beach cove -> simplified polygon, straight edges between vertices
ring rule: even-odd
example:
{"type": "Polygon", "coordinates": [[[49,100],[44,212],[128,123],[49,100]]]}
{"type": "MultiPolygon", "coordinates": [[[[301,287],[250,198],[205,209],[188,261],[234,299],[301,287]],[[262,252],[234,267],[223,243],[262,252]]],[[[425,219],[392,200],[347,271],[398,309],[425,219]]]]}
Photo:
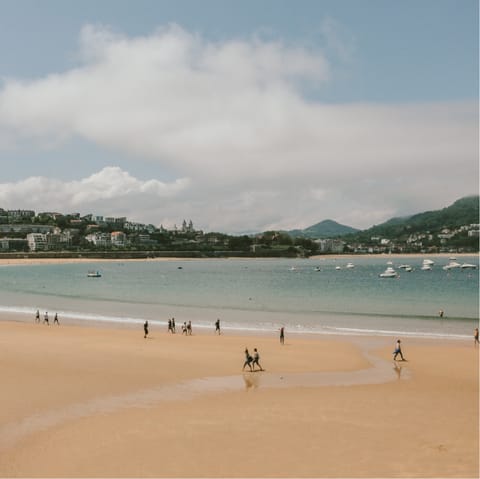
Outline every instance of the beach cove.
{"type": "Polygon", "coordinates": [[[391,259],[398,265],[406,258],[340,258],[330,262],[317,258],[310,261],[174,260],[147,262],[95,262],[87,261],[3,264],[0,321],[2,404],[0,415],[0,477],[478,477],[479,465],[479,348],[474,346],[472,333],[479,320],[467,317],[476,311],[468,301],[479,297],[466,295],[466,288],[475,289],[478,273],[441,271],[441,264],[449,258],[434,258],[439,266],[432,276],[403,274],[399,280],[379,280],[375,273],[391,259]],[[259,350],[264,372],[242,372],[245,347],[259,350]],[[344,305],[368,308],[361,314],[327,310],[334,295],[338,289],[344,305]],[[449,293],[447,318],[437,318],[437,297],[449,293]],[[158,292],[142,291],[142,277],[157,278],[158,292]],[[400,336],[406,361],[393,361],[392,350],[400,336]],[[414,287],[428,287],[428,298],[416,300],[409,281],[417,281],[414,287]],[[180,324],[192,319],[193,336],[181,335],[180,324]],[[167,318],[177,317],[177,335],[167,333],[167,318]],[[408,312],[408,307],[432,309],[431,317],[408,312]],[[287,324],[285,345],[279,343],[278,326],[287,324]],[[373,284],[377,290],[362,303],[358,298],[373,284]],[[335,271],[335,265],[344,265],[354,260],[356,269],[335,271]],[[89,268],[102,271],[102,278],[86,278],[89,268]],[[309,311],[316,301],[324,301],[326,311],[309,311]],[[222,335],[215,335],[214,320],[221,316],[222,335]],[[149,336],[144,339],[143,320],[150,321],[149,336]],[[42,324],[45,309],[50,310],[50,325],[42,324]],[[60,326],[52,325],[53,313],[59,310],[60,326]],[[271,296],[278,288],[288,301],[271,296]],[[39,307],[41,322],[35,324],[34,311],[39,307]],[[182,302],[174,302],[177,289],[182,292],[182,302]],[[385,308],[386,314],[372,314],[375,308],[385,308]],[[400,304],[408,314],[395,314],[400,304]],[[247,288],[250,281],[256,288],[252,294],[247,288]]]}

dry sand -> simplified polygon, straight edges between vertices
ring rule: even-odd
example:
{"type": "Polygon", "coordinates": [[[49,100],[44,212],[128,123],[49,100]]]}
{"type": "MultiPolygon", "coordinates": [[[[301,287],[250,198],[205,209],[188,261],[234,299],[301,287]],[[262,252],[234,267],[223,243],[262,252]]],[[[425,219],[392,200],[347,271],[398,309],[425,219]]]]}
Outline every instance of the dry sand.
{"type": "Polygon", "coordinates": [[[0,422],[0,477],[479,477],[478,350],[472,342],[405,339],[404,352],[408,362],[393,364],[392,353],[395,338],[301,337],[287,335],[283,347],[276,336],[245,336],[202,334],[189,337],[153,329],[145,340],[143,330],[45,325],[0,319],[0,359],[1,395],[0,422]],[[242,373],[244,347],[258,347],[265,372],[242,373]]]}

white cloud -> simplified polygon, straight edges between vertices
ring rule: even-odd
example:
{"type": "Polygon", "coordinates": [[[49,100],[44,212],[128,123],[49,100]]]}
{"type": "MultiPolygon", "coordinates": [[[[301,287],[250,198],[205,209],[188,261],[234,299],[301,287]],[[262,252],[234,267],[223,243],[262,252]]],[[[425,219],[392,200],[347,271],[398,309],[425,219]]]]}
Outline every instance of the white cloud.
{"type": "MultiPolygon", "coordinates": [[[[35,143],[38,148],[61,148],[62,143],[77,137],[99,146],[147,161],[176,174],[179,180],[168,185],[156,180],[142,181],[117,168],[106,168],[84,180],[36,178],[0,185],[0,201],[15,207],[25,198],[46,209],[94,206],[101,211],[132,215],[139,220],[158,223],[171,218],[189,218],[205,229],[232,231],[305,226],[329,217],[361,228],[388,218],[382,216],[417,212],[421,208],[443,207],[459,197],[478,191],[478,113],[476,104],[462,103],[396,105],[360,104],[328,105],[308,100],[301,94],[304,82],[319,86],[330,80],[330,66],[322,52],[256,39],[212,43],[175,25],[160,29],[150,36],[130,38],[113,33],[107,29],[88,26],[82,30],[80,40],[81,65],[72,70],[29,81],[7,80],[0,92],[0,150],[35,143]]],[[[338,50],[338,25],[324,24],[338,50]]]]}
{"type": "Polygon", "coordinates": [[[5,183],[0,183],[0,203],[8,208],[34,208],[38,209],[37,205],[41,205],[41,211],[60,211],[64,213],[81,210],[83,214],[94,211],[112,211],[112,206],[121,204],[131,210],[132,203],[137,208],[141,208],[140,204],[156,203],[160,201],[167,201],[188,189],[189,181],[186,177],[169,184],[154,179],[142,181],[117,167],[107,167],[87,178],[71,181],[63,181],[58,179],[43,177],[30,177],[17,182],[5,183]]]}

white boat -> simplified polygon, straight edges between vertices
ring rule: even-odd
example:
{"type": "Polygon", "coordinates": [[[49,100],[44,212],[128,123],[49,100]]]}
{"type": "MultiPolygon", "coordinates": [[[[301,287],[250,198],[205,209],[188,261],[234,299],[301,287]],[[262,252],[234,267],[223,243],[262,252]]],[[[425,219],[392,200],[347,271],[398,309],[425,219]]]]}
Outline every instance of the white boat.
{"type": "Polygon", "coordinates": [[[355,267],[355,265],[353,263],[349,262],[346,266],[346,268],[350,269],[355,267]]]}
{"type": "Polygon", "coordinates": [[[398,266],[401,269],[403,269],[408,270],[406,269],[411,268],[411,266],[407,264],[402,264],[398,266]]]}
{"type": "Polygon", "coordinates": [[[477,267],[476,265],[467,263],[465,263],[461,265],[461,268],[464,269],[476,269],[477,267]]]}
{"type": "Polygon", "coordinates": [[[424,259],[423,262],[424,265],[429,265],[431,266],[435,264],[434,261],[433,261],[429,259],[424,259]]]}
{"type": "Polygon", "coordinates": [[[318,266],[316,266],[314,270],[318,272],[321,271],[320,267],[318,266]]]}
{"type": "Polygon", "coordinates": [[[431,271],[432,269],[431,265],[427,264],[422,264],[421,270],[424,271],[431,271]]]}
{"type": "Polygon", "coordinates": [[[98,271],[88,271],[87,273],[87,277],[101,277],[101,273],[98,271]]]}
{"type": "Polygon", "coordinates": [[[458,268],[462,267],[460,266],[462,265],[455,261],[450,261],[447,265],[443,266],[444,271],[445,270],[448,270],[458,268]]]}
{"type": "Polygon", "coordinates": [[[404,271],[408,272],[412,272],[413,270],[413,268],[412,267],[407,265],[407,266],[403,268],[404,270],[404,271]]]}
{"type": "Polygon", "coordinates": [[[387,268],[383,273],[379,274],[379,277],[384,278],[394,278],[398,276],[398,273],[391,267],[387,267],[387,268]]]}
{"type": "Polygon", "coordinates": [[[340,266],[336,266],[335,270],[336,269],[337,270],[341,270],[341,267],[340,266]]]}

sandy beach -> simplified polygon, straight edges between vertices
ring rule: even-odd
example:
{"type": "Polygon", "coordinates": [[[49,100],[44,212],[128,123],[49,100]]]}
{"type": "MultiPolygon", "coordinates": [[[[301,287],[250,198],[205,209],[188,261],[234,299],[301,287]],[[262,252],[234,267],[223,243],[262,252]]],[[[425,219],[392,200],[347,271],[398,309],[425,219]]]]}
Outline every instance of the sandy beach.
{"type": "Polygon", "coordinates": [[[155,328],[145,340],[142,329],[95,328],[66,324],[49,326],[0,317],[0,372],[2,379],[2,407],[0,411],[0,477],[479,477],[478,350],[471,341],[442,341],[411,339],[404,341],[405,362],[391,360],[395,337],[313,337],[286,336],[285,346],[280,345],[275,332],[268,336],[215,335],[213,330],[188,337],[155,328]],[[264,372],[242,372],[244,347],[258,348],[264,372]]]}
{"type": "MultiPolygon", "coordinates": [[[[12,265],[53,264],[80,263],[111,262],[109,263],[120,262],[166,261],[190,261],[205,260],[205,258],[192,258],[158,257],[146,259],[142,258],[109,259],[101,258],[80,258],[76,257],[68,258],[30,258],[0,258],[0,266],[5,265],[12,265]]],[[[377,257],[389,259],[402,258],[423,258],[436,257],[446,259],[453,256],[451,253],[419,254],[420,253],[408,254],[398,254],[365,254],[317,255],[309,257],[312,261],[319,260],[333,261],[338,260],[350,260],[363,257],[377,257]]],[[[462,258],[476,256],[476,253],[457,253],[453,255],[458,258],[462,258]]],[[[226,258],[208,258],[209,261],[221,261],[226,258]]],[[[243,260],[247,258],[235,257],[231,257],[230,260],[243,260]]],[[[268,258],[261,259],[268,261],[268,258]]]]}

